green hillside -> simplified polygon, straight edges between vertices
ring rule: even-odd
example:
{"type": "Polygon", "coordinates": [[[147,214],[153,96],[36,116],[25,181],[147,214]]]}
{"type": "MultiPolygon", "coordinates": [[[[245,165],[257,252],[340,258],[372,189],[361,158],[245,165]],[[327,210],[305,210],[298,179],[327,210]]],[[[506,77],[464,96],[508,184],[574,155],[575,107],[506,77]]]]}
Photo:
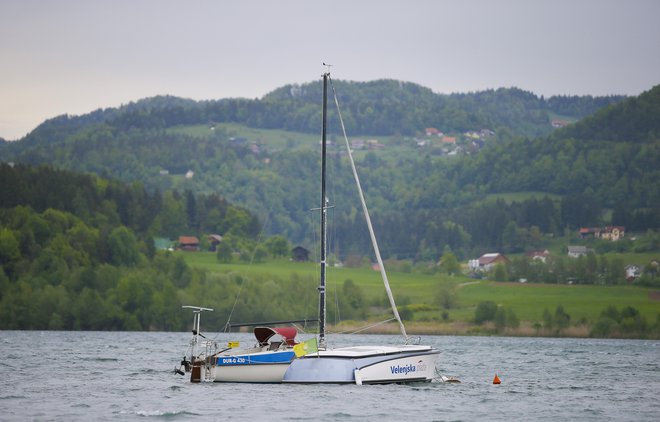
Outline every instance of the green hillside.
{"type": "MultiPolygon", "coordinates": [[[[493,250],[516,253],[554,243],[558,237],[568,242],[580,226],[624,225],[630,233],[644,234],[660,227],[659,169],[660,147],[657,136],[658,87],[631,99],[553,98],[545,100],[515,89],[446,96],[439,96],[416,85],[379,81],[371,83],[336,83],[345,109],[349,132],[364,135],[352,138],[363,186],[386,257],[434,261],[448,248],[463,259],[493,250]],[[520,122],[535,121],[524,113],[542,110],[564,115],[585,113],[607,103],[606,108],[572,126],[540,138],[522,137],[526,130],[520,122]],[[384,137],[386,122],[396,122],[405,110],[417,129],[410,136],[403,130],[384,137]],[[448,132],[451,143],[424,129],[431,125],[414,120],[430,112],[429,122],[448,132]],[[481,124],[498,120],[495,130],[484,130],[481,124]],[[461,115],[480,124],[460,126],[461,115]],[[414,98],[416,107],[404,107],[414,98]],[[368,125],[381,121],[380,129],[368,125]],[[498,197],[505,200],[483,200],[498,197]]],[[[293,243],[311,246],[316,228],[308,211],[316,203],[319,164],[317,135],[286,130],[291,119],[319,125],[315,84],[283,87],[260,100],[220,100],[216,102],[199,102],[159,96],[117,109],[99,110],[84,116],[56,118],[42,125],[22,141],[2,145],[3,158],[17,162],[40,163],[140,183],[148,189],[169,189],[219,195],[256,213],[268,234],[284,236],[293,243]]],[[[337,131],[331,131],[329,194],[334,205],[332,218],[337,250],[340,256],[368,255],[369,247],[357,209],[356,194],[337,131]]]]}
{"type": "MultiPolygon", "coordinates": [[[[390,81],[355,83],[336,81],[351,139],[382,253],[387,260],[401,313],[420,332],[485,333],[536,335],[657,336],[657,316],[658,258],[660,247],[660,145],[657,116],[660,86],[634,98],[542,98],[514,89],[442,96],[418,86],[390,81]],[[459,263],[494,250],[507,255],[510,261],[484,273],[469,274],[459,263]],[[578,237],[579,227],[625,226],[626,235],[618,242],[578,237]],[[578,123],[551,133],[550,116],[572,117],[578,123]],[[582,245],[592,250],[578,259],[566,256],[568,245],[582,245]],[[549,249],[548,262],[530,261],[526,251],[549,249]],[[625,265],[639,265],[632,285],[627,285],[625,265]]],[[[316,250],[317,215],[309,211],[318,202],[318,101],[315,84],[284,87],[259,100],[226,100],[199,102],[162,96],[77,117],[63,116],[46,122],[21,141],[0,144],[2,159],[13,164],[0,164],[0,329],[93,329],[138,330],[183,329],[188,317],[172,311],[191,302],[219,310],[208,322],[220,328],[230,316],[234,322],[315,316],[315,264],[292,264],[285,260],[294,244],[316,250]],[[198,236],[206,250],[210,233],[224,236],[217,254],[187,254],[155,250],[153,239],[198,236]]],[[[332,125],[328,193],[331,204],[328,246],[333,260],[347,265],[330,270],[333,305],[328,309],[330,321],[345,325],[388,318],[378,274],[367,268],[371,249],[336,125],[332,125]]]]}
{"type": "MultiPolygon", "coordinates": [[[[601,121],[621,121],[613,116],[639,111],[638,126],[652,117],[657,88],[636,98],[551,97],[547,100],[517,89],[500,89],[468,94],[439,95],[416,85],[391,81],[360,83],[335,81],[366,194],[387,257],[421,260],[437,259],[448,246],[463,259],[494,249],[512,253],[504,238],[505,229],[518,233],[516,249],[524,250],[539,246],[526,241],[530,232],[537,230],[552,240],[582,226],[625,225],[632,232],[644,233],[660,226],[657,167],[659,145],[651,129],[641,141],[637,134],[606,141],[572,139],[568,129],[546,136],[552,129],[549,116],[571,116],[591,128],[605,125],[601,121]],[[484,202],[484,197],[505,194],[516,200],[484,202]],[[584,118],[603,106],[609,106],[607,114],[584,118]],[[444,131],[449,142],[429,132],[426,127],[444,131]],[[520,192],[540,192],[532,197],[520,192]]],[[[293,243],[312,246],[315,228],[309,213],[317,197],[319,112],[318,83],[285,86],[259,100],[234,99],[200,102],[162,96],[144,100],[116,109],[99,110],[81,117],[63,116],[44,123],[22,140],[1,147],[4,159],[32,164],[47,163],[54,166],[143,184],[148,189],[173,189],[219,195],[258,214],[267,234],[284,236],[293,243]]],[[[339,254],[343,256],[369,254],[361,222],[356,215],[357,200],[335,121],[331,118],[330,190],[339,254]]]]}
{"type": "MultiPolygon", "coordinates": [[[[0,311],[0,329],[117,330],[182,330],[187,319],[174,312],[181,306],[180,297],[195,280],[203,279],[205,275],[191,270],[182,258],[155,249],[153,237],[157,235],[177,239],[181,235],[224,232],[227,244],[233,243],[238,252],[244,247],[253,248],[253,242],[259,230],[257,219],[245,210],[228,203],[216,195],[195,195],[190,192],[149,192],[140,184],[129,185],[88,175],[44,167],[12,166],[0,163],[0,311]]],[[[205,296],[201,291],[189,295],[198,302],[205,296]]],[[[202,237],[201,244],[208,247],[207,239],[202,237]]]]}

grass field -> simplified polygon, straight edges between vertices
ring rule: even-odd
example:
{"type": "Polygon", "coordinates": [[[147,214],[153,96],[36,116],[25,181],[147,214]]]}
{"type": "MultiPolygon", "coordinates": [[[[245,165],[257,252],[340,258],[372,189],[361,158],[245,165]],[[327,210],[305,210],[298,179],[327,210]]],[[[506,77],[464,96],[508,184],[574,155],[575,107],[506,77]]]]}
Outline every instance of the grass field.
{"type": "Polygon", "coordinates": [[[483,202],[493,202],[499,199],[503,200],[508,204],[515,202],[522,202],[528,200],[534,199],[541,200],[546,197],[554,201],[558,201],[561,200],[561,196],[559,195],[543,192],[517,192],[515,193],[507,193],[489,194],[484,198],[483,202]]]}
{"type": "MultiPolygon", "coordinates": [[[[514,311],[521,321],[540,322],[545,308],[553,313],[560,304],[570,316],[572,322],[586,321],[594,323],[607,306],[614,306],[620,310],[627,306],[635,307],[653,325],[660,314],[660,303],[653,289],[631,286],[602,286],[505,283],[471,279],[463,276],[429,275],[413,273],[388,272],[388,277],[396,299],[400,304],[405,303],[418,308],[427,309],[415,313],[414,319],[439,320],[442,310],[437,306],[435,297],[441,285],[454,287],[456,294],[456,305],[447,311],[449,320],[468,322],[473,321],[475,308],[480,302],[489,300],[514,311]]],[[[214,272],[237,272],[252,278],[286,279],[296,273],[302,278],[309,279],[310,289],[315,289],[318,282],[318,263],[295,263],[285,260],[254,264],[233,263],[229,264],[219,264],[212,253],[183,253],[188,265],[214,272]]],[[[330,268],[328,270],[328,289],[340,286],[347,279],[353,280],[363,291],[369,303],[382,303],[385,295],[379,272],[366,268],[330,268]]]]}
{"type": "MultiPolygon", "coordinates": [[[[217,123],[213,131],[208,124],[179,126],[167,129],[171,132],[199,138],[208,138],[215,135],[216,131],[224,131],[229,137],[244,138],[249,142],[255,142],[267,148],[270,152],[286,150],[305,150],[318,151],[319,146],[320,134],[310,134],[272,129],[258,129],[234,123],[217,123]]],[[[389,136],[364,136],[354,137],[349,133],[349,140],[363,139],[361,140],[375,139],[387,147],[378,153],[381,158],[387,161],[397,160],[406,155],[416,156],[419,152],[415,142],[411,138],[404,142],[401,137],[389,136]]],[[[330,133],[329,140],[335,143],[336,147],[330,147],[332,152],[334,148],[345,150],[343,136],[330,133]]],[[[369,151],[364,149],[353,151],[354,157],[360,161],[369,151]]]]}
{"type": "Polygon", "coordinates": [[[596,286],[505,283],[482,281],[476,284],[464,286],[460,291],[461,304],[466,307],[475,306],[482,300],[491,300],[500,305],[512,308],[521,320],[532,321],[540,321],[545,308],[553,312],[558,305],[562,305],[573,321],[587,320],[592,321],[598,318],[603,309],[609,306],[614,306],[620,309],[626,306],[631,306],[638,309],[649,321],[654,321],[660,311],[660,302],[651,300],[648,289],[630,286],[596,286]]]}
{"type": "Polygon", "coordinates": [[[180,126],[168,129],[173,132],[199,138],[207,138],[213,136],[216,130],[224,130],[229,137],[244,138],[250,142],[257,142],[273,150],[290,149],[312,149],[318,145],[319,135],[306,134],[281,130],[251,128],[246,126],[233,123],[221,123],[216,125],[214,131],[207,125],[200,125],[180,126]]]}

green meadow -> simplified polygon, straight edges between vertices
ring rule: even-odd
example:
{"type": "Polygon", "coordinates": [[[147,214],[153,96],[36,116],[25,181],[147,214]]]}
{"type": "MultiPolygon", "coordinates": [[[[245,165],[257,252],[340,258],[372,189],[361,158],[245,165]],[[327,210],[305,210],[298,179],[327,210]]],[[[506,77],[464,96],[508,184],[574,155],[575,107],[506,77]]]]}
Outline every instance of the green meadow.
{"type": "MultiPolygon", "coordinates": [[[[388,271],[388,278],[397,303],[401,309],[407,307],[415,311],[411,316],[412,321],[432,323],[448,321],[470,323],[474,320],[475,310],[480,302],[491,301],[514,312],[519,319],[530,324],[541,321],[545,308],[552,314],[559,305],[570,315],[572,323],[594,323],[605,308],[613,306],[620,310],[629,306],[637,309],[651,325],[657,322],[660,314],[660,292],[653,289],[627,285],[606,286],[594,285],[565,285],[500,282],[473,279],[463,276],[434,275],[388,271]],[[442,289],[451,291],[455,297],[454,304],[448,309],[441,308],[436,298],[442,289]]],[[[213,253],[182,253],[189,265],[215,273],[237,272],[250,279],[267,280],[285,280],[295,274],[308,281],[310,289],[315,290],[318,280],[319,265],[314,263],[296,263],[286,260],[279,260],[260,263],[218,263],[213,253]]],[[[327,283],[329,292],[342,285],[345,280],[351,280],[360,287],[372,309],[372,319],[380,319],[385,296],[380,273],[370,268],[345,268],[327,267],[327,283]]]]}
{"type": "Polygon", "coordinates": [[[224,131],[229,137],[244,138],[249,142],[256,142],[260,144],[265,145],[274,150],[291,149],[306,149],[311,150],[317,146],[321,135],[316,135],[285,131],[286,130],[251,128],[247,126],[234,123],[218,123],[212,128],[208,124],[180,126],[168,129],[171,132],[199,138],[207,138],[213,136],[216,131],[224,131]]]}

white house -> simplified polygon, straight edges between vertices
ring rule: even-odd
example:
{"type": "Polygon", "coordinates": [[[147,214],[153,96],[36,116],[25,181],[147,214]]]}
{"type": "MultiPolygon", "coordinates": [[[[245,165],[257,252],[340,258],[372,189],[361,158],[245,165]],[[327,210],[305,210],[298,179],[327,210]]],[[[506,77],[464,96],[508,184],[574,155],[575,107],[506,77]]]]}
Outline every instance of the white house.
{"type": "Polygon", "coordinates": [[[588,252],[587,247],[585,246],[568,246],[568,256],[573,258],[577,258],[581,256],[586,256],[588,252]]]}
{"type": "Polygon", "coordinates": [[[473,259],[468,261],[468,266],[471,271],[482,271],[486,272],[491,270],[496,264],[501,263],[508,263],[509,261],[505,256],[499,253],[488,253],[483,255],[477,259],[473,259]]]}

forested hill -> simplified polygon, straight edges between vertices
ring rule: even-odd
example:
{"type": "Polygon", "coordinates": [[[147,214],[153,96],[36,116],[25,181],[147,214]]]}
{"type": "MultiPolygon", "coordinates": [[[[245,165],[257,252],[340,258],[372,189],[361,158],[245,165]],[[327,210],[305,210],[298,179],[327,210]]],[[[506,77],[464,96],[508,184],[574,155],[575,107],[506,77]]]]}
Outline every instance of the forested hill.
{"type": "Polygon", "coordinates": [[[182,258],[155,250],[153,237],[188,235],[199,233],[225,233],[225,239],[235,250],[251,257],[254,250],[254,239],[260,230],[259,223],[253,215],[215,195],[195,195],[190,192],[149,192],[139,183],[128,184],[46,167],[0,164],[0,302],[0,329],[182,330],[188,321],[187,315],[176,313],[182,303],[207,303],[209,291],[199,284],[205,282],[204,274],[190,269],[182,258]]]}
{"type": "Polygon", "coordinates": [[[652,89],[626,101],[616,106],[612,105],[601,109],[590,118],[565,128],[555,133],[556,138],[572,138],[584,140],[622,141],[623,140],[635,142],[652,142],[660,140],[660,84],[652,89]]]}
{"type": "MultiPolygon", "coordinates": [[[[447,132],[458,132],[487,128],[494,130],[505,127],[515,133],[530,136],[535,136],[548,133],[552,130],[551,121],[555,115],[574,121],[589,115],[602,107],[622,101],[623,96],[596,97],[588,96],[554,96],[547,99],[517,88],[501,88],[469,93],[435,94],[429,89],[415,84],[393,80],[378,80],[369,82],[354,82],[336,81],[335,84],[344,117],[355,136],[370,135],[388,135],[397,134],[412,135],[427,127],[434,127],[447,132]]],[[[311,107],[313,111],[318,108],[319,88],[318,82],[300,85],[289,85],[278,89],[264,97],[264,102],[284,102],[299,110],[311,107]]],[[[311,121],[312,127],[286,127],[292,130],[318,131],[317,121],[311,121]]]]}
{"type": "Polygon", "coordinates": [[[483,187],[490,192],[515,192],[533,190],[564,195],[593,195],[599,206],[614,208],[622,206],[637,208],[660,208],[660,192],[658,185],[660,166],[660,85],[634,98],[627,99],[619,104],[607,107],[575,124],[556,131],[549,136],[531,140],[519,137],[495,144],[491,144],[473,159],[463,161],[461,184],[470,183],[483,187]]]}
{"type": "MultiPolygon", "coordinates": [[[[590,96],[554,96],[547,99],[517,88],[503,88],[472,93],[436,94],[429,89],[416,84],[391,80],[380,80],[371,82],[334,81],[343,109],[342,113],[354,136],[403,134],[414,135],[432,126],[448,133],[487,128],[493,130],[505,127],[514,133],[530,136],[547,135],[552,129],[551,120],[556,118],[574,121],[589,115],[602,107],[622,101],[623,96],[594,97],[590,96]]],[[[18,143],[14,143],[10,146],[24,152],[29,147],[59,141],[92,125],[104,123],[115,130],[144,129],[161,129],[181,125],[233,122],[256,128],[276,129],[315,134],[319,132],[320,83],[313,83],[289,85],[279,88],[259,99],[224,99],[198,102],[170,96],[161,96],[145,99],[116,108],[101,109],[81,116],[62,115],[44,122],[18,143]]],[[[331,111],[329,119],[333,120],[337,117],[331,111]]]]}
{"type": "MultiPolygon", "coordinates": [[[[114,180],[107,180],[92,175],[51,168],[47,166],[33,167],[19,164],[11,165],[0,163],[0,216],[6,217],[5,211],[24,208],[19,214],[53,212],[68,214],[77,220],[106,234],[118,226],[127,227],[151,249],[153,237],[158,236],[174,239],[180,235],[189,234],[222,232],[239,237],[253,238],[260,232],[260,226],[257,218],[246,210],[231,204],[217,194],[204,195],[191,192],[161,191],[148,190],[140,183],[128,184],[114,180]]],[[[8,224],[27,224],[20,218],[8,224]]],[[[44,232],[35,232],[28,236],[35,240],[32,234],[43,236],[44,232]]],[[[33,245],[40,250],[42,241],[33,245]]],[[[8,221],[0,219],[4,224],[8,221]]]]}
{"type": "MultiPolygon", "coordinates": [[[[660,143],[657,136],[658,87],[636,98],[553,97],[547,100],[517,89],[502,89],[469,94],[438,95],[418,85],[385,80],[365,83],[334,81],[349,135],[354,138],[363,133],[390,133],[396,126],[398,134],[376,143],[377,149],[358,151],[358,166],[385,256],[435,260],[447,246],[463,259],[485,251],[517,251],[540,246],[539,233],[558,237],[581,226],[624,225],[634,232],[660,228],[660,143]],[[550,114],[578,118],[595,111],[600,104],[605,108],[573,125],[548,135],[550,114]],[[456,148],[449,154],[443,139],[423,133],[428,126],[440,129],[455,137],[456,148]],[[518,202],[487,201],[488,195],[539,191],[534,197],[519,196],[518,202]],[[495,133],[473,141],[473,131],[489,127],[495,133]],[[536,137],[524,135],[537,132],[546,134],[536,137]],[[414,131],[414,136],[403,135],[406,130],[414,131]]],[[[320,120],[320,83],[284,86],[259,100],[231,99],[203,103],[163,96],[145,100],[116,109],[100,110],[81,117],[59,117],[43,124],[26,138],[1,147],[2,160],[21,163],[42,164],[108,176],[162,190],[175,186],[195,192],[215,193],[260,215],[268,233],[284,235],[291,241],[312,247],[313,231],[309,212],[318,197],[318,136],[320,120]],[[289,127],[313,134],[271,131],[252,132],[219,123],[230,121],[261,127],[289,127]]],[[[356,210],[355,189],[340,148],[333,146],[330,166],[334,232],[340,241],[339,255],[368,252],[368,238],[356,210]]]]}

